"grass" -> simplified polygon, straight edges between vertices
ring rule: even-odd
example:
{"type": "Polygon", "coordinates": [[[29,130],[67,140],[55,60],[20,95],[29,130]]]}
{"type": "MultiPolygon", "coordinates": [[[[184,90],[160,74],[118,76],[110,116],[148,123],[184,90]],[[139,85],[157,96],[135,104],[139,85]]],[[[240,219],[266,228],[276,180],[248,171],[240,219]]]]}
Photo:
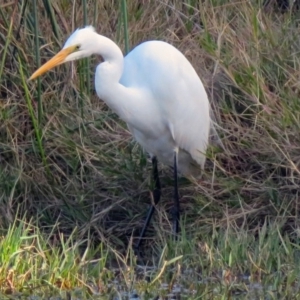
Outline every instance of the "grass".
{"type": "Polygon", "coordinates": [[[0,273],[1,299],[16,299],[16,297],[33,297],[38,300],[50,295],[64,299],[92,299],[120,297],[137,294],[144,299],[150,299],[180,294],[185,298],[206,299],[242,299],[253,299],[253,297],[273,299],[293,299],[299,297],[299,245],[293,242],[287,234],[281,235],[280,221],[276,224],[264,223],[256,236],[242,228],[232,226],[225,230],[219,230],[213,226],[211,235],[205,235],[189,238],[184,233],[178,242],[164,240],[156,244],[157,256],[149,266],[140,266],[129,247],[118,253],[106,243],[101,243],[96,247],[91,243],[88,234],[86,239],[79,238],[77,227],[67,237],[56,223],[52,228],[52,232],[46,236],[33,222],[28,222],[24,220],[17,220],[10,226],[1,240],[0,273]]]}
{"type": "Polygon", "coordinates": [[[175,288],[185,288],[187,296],[202,299],[240,297],[264,296],[288,298],[298,296],[299,206],[299,105],[298,12],[291,9],[283,14],[271,9],[265,10],[259,3],[246,1],[161,1],[154,0],[143,3],[127,1],[127,25],[122,16],[122,3],[118,1],[76,2],[73,7],[68,1],[53,2],[36,0],[36,16],[32,14],[34,3],[16,2],[1,4],[0,49],[0,232],[0,290],[3,296],[56,294],[63,298],[74,297],[105,297],[134,291],[146,298],[165,296],[175,288]],[[133,140],[124,123],[99,100],[93,88],[93,69],[99,59],[64,65],[43,76],[38,93],[38,83],[25,81],[37,67],[38,54],[42,64],[59,50],[67,36],[84,23],[94,25],[98,32],[111,38],[125,51],[125,45],[134,46],[145,40],[158,39],[171,43],[183,52],[193,65],[204,83],[210,98],[225,150],[210,148],[205,171],[200,181],[180,180],[180,192],[183,215],[181,240],[175,244],[170,239],[171,225],[168,218],[172,202],[172,176],[168,167],[160,166],[163,196],[143,249],[143,260],[152,265],[138,273],[140,262],[133,256],[130,246],[142,225],[150,201],[151,169],[147,156],[133,140]],[[128,39],[124,39],[124,22],[128,27],[128,39]],[[23,11],[23,26],[19,25],[23,11]],[[20,39],[16,37],[20,26],[20,39]]]}

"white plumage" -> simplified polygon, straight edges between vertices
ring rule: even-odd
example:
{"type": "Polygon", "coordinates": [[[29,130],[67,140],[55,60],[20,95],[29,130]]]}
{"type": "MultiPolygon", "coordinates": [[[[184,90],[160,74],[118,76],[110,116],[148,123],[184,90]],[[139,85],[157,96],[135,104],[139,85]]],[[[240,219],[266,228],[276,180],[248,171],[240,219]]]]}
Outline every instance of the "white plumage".
{"type": "MultiPolygon", "coordinates": [[[[30,79],[36,78],[54,66],[65,62],[93,55],[101,55],[105,61],[96,67],[95,86],[98,96],[123,120],[127,123],[129,129],[136,140],[149,154],[165,164],[178,167],[178,171],[186,175],[198,175],[205,162],[205,153],[207,148],[211,121],[209,113],[210,109],[206,92],[200,79],[192,66],[182,53],[170,44],[160,41],[151,41],[145,42],[136,47],[124,58],[120,48],[111,40],[96,33],[93,27],[90,26],[76,30],[68,39],[60,52],[32,75],[30,79]]],[[[159,178],[156,188],[160,190],[159,178]]]]}
{"type": "Polygon", "coordinates": [[[75,31],[66,42],[64,49],[74,45],[81,45],[82,49],[71,54],[69,60],[83,57],[88,52],[101,55],[105,61],[96,68],[95,85],[98,96],[105,101],[110,108],[123,120],[127,123],[129,129],[138,143],[152,156],[156,156],[158,160],[168,165],[173,165],[173,151],[178,150],[178,171],[186,175],[198,175],[200,170],[199,166],[203,167],[205,162],[205,153],[208,141],[210,127],[209,106],[208,98],[202,83],[192,66],[182,53],[170,44],[160,41],[150,41],[142,43],[131,51],[125,58],[117,45],[109,39],[97,34],[91,26],[75,31]]]}

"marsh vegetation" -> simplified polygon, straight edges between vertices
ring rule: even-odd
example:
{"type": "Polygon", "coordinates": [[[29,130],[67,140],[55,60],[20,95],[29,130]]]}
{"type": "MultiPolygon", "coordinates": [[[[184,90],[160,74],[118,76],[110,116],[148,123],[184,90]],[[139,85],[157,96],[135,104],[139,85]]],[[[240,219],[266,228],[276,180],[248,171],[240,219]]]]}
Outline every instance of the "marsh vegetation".
{"type": "Polygon", "coordinates": [[[29,297],[72,299],[124,297],[138,295],[144,299],[171,298],[172,290],[183,297],[199,299],[290,299],[299,297],[299,166],[300,154],[299,49],[299,12],[291,8],[283,13],[271,7],[264,9],[260,1],[227,1],[223,0],[183,1],[127,1],[127,23],[124,22],[121,1],[1,1],[0,8],[0,286],[1,299],[34,299],[29,297]],[[190,61],[203,81],[208,93],[225,151],[212,144],[207,154],[208,160],[201,180],[192,182],[180,178],[180,190],[182,215],[181,236],[177,243],[172,242],[169,218],[173,192],[172,171],[161,165],[162,197],[143,248],[143,258],[136,258],[130,248],[142,226],[151,196],[151,166],[147,156],[133,140],[124,123],[98,99],[93,86],[93,73],[99,57],[61,66],[34,83],[26,81],[38,66],[58,52],[68,35],[85,24],[94,25],[98,32],[111,38],[125,51],[125,43],[131,48],[143,41],[157,39],[166,41],[177,47],[190,61]],[[128,26],[128,39],[124,33],[124,23],[128,26]]]}

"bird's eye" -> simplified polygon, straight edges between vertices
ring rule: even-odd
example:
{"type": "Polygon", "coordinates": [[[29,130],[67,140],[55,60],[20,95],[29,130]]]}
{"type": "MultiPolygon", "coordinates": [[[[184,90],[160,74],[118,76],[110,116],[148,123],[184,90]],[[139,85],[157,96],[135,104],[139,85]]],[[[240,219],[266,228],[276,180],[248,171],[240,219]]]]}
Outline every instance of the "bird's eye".
{"type": "Polygon", "coordinates": [[[75,48],[76,52],[77,51],[80,49],[80,45],[77,45],[75,48]]]}

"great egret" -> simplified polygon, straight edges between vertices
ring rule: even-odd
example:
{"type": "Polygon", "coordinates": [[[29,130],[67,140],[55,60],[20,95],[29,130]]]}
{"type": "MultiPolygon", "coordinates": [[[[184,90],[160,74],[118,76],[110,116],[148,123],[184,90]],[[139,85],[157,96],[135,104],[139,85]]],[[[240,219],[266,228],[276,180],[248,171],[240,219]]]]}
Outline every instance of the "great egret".
{"type": "Polygon", "coordinates": [[[30,81],[54,67],[65,62],[71,61],[90,56],[94,54],[102,56],[104,61],[97,66],[95,77],[95,87],[98,95],[127,125],[135,139],[151,156],[153,166],[154,188],[153,194],[154,202],[149,211],[137,245],[139,247],[153,213],[155,205],[160,201],[161,189],[157,166],[157,160],[174,167],[174,192],[173,229],[176,236],[179,230],[179,199],[177,181],[177,171],[185,175],[198,176],[205,163],[205,154],[208,142],[211,121],[208,97],[201,81],[191,64],[180,51],[168,43],[160,41],[151,41],[145,42],[136,47],[124,58],[120,48],[111,40],[101,35],[97,34],[91,25],[81,29],[77,29],[67,40],[62,50],[35,72],[30,78],[30,81]]]}

